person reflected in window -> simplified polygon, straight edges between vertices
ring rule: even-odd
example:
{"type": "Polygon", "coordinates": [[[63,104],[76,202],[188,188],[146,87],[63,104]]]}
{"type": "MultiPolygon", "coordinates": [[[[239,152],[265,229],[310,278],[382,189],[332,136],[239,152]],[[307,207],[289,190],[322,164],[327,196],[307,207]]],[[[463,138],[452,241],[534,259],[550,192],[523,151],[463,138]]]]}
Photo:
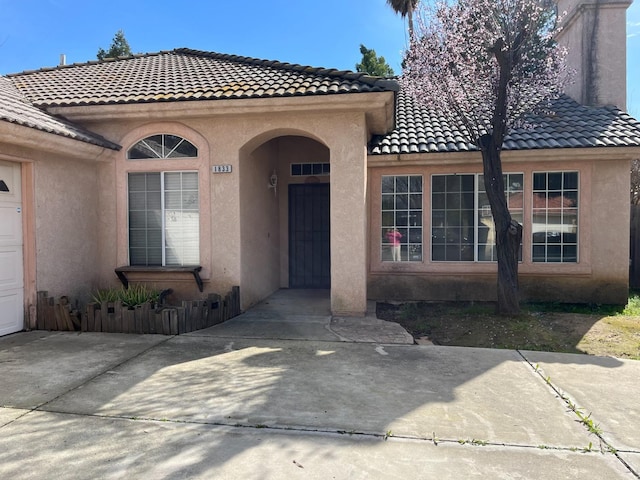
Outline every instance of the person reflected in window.
{"type": "Polygon", "coordinates": [[[391,245],[392,259],[394,262],[401,261],[401,240],[403,236],[398,230],[394,228],[395,229],[389,229],[386,234],[387,240],[391,245]]]}

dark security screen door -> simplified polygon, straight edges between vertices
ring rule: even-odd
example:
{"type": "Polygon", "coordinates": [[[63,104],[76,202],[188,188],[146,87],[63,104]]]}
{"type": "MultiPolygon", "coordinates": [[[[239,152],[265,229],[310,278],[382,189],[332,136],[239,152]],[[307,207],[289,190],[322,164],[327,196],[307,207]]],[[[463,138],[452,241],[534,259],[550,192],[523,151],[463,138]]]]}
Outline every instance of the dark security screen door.
{"type": "Polygon", "coordinates": [[[330,288],[330,251],[329,184],[294,184],[289,186],[289,282],[290,288],[330,288]]]}

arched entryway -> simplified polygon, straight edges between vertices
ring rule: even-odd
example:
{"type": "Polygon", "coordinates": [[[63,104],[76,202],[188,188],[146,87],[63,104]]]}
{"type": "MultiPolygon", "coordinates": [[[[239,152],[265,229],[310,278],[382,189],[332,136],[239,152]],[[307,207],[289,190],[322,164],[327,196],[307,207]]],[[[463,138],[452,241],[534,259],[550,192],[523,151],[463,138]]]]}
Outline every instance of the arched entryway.
{"type": "Polygon", "coordinates": [[[331,280],[330,225],[330,153],[328,148],[317,140],[297,134],[279,134],[263,141],[241,158],[240,191],[242,294],[248,305],[253,305],[280,288],[330,288],[331,280]]]}

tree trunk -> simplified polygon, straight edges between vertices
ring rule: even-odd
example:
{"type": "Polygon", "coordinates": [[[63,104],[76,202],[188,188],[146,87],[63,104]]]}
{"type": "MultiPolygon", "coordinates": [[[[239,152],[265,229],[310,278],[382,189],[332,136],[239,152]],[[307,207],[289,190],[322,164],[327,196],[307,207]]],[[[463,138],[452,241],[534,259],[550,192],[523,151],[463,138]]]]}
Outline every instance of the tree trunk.
{"type": "Polygon", "coordinates": [[[518,276],[518,261],[520,245],[522,237],[522,226],[517,222],[513,220],[507,206],[500,154],[500,149],[495,143],[491,135],[485,135],[481,140],[481,148],[483,160],[485,189],[488,197],[494,221],[495,229],[498,263],[497,290],[497,313],[501,315],[516,315],[520,313],[518,276]]]}
{"type": "Polygon", "coordinates": [[[414,26],[413,13],[413,9],[409,8],[407,16],[408,18],[408,24],[409,38],[409,42],[410,44],[413,39],[414,35],[414,26]]]}

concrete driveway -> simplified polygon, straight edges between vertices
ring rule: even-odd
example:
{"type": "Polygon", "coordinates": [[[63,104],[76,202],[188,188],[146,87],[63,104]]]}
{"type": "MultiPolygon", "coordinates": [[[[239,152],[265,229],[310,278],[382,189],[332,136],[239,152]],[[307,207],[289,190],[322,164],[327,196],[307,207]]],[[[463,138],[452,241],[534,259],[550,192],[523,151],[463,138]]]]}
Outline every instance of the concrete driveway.
{"type": "Polygon", "coordinates": [[[0,338],[0,479],[186,478],[268,479],[275,478],[353,479],[378,478],[623,479],[640,478],[640,411],[639,394],[640,362],[565,354],[376,343],[351,343],[343,340],[251,338],[247,330],[234,337],[228,327],[175,337],[116,334],[27,332],[0,338]],[[583,423],[572,409],[578,409],[588,420],[583,423]],[[585,423],[599,427],[591,433],[585,423]]]}

